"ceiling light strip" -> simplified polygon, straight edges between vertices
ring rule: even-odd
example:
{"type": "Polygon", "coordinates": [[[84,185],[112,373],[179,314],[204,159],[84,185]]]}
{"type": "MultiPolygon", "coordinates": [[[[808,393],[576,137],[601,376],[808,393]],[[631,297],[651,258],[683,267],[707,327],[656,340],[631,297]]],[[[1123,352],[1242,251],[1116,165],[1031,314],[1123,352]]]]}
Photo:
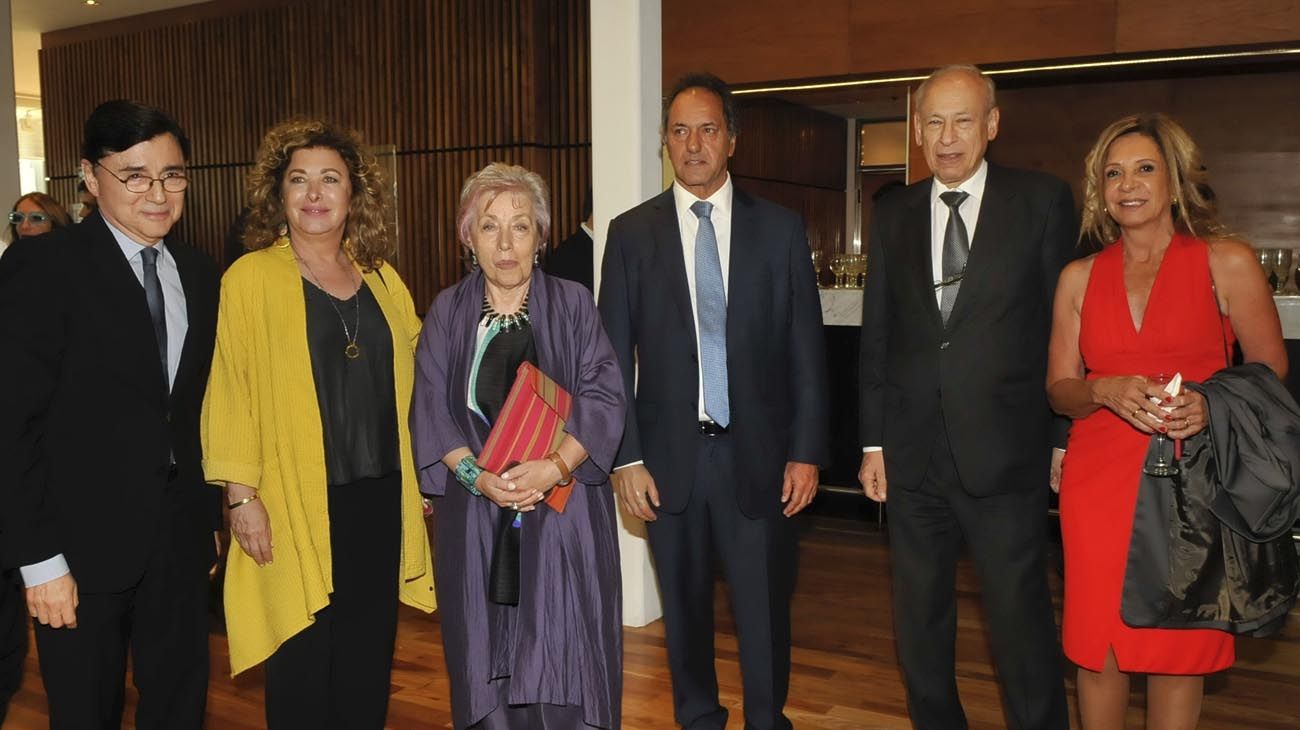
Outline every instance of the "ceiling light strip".
{"type": "MultiPolygon", "coordinates": [[[[1195,61],[1228,60],[1300,55],[1300,48],[1273,48],[1262,50],[1183,54],[1153,57],[1045,64],[999,69],[989,69],[984,72],[992,76],[1135,66],[1154,65],[1195,61]]],[[[878,78],[765,86],[756,88],[734,90],[732,94],[741,95],[875,86],[924,80],[929,74],[911,74],[878,78]]]]}

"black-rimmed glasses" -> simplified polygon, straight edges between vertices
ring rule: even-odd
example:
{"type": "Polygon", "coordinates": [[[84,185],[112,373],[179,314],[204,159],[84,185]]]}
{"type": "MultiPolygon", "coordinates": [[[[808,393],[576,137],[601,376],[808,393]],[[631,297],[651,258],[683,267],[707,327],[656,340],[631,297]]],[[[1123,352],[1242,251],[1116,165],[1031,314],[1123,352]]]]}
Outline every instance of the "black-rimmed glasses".
{"type": "Polygon", "coordinates": [[[25,213],[17,211],[11,211],[8,215],[9,222],[15,226],[20,225],[26,220],[35,225],[40,225],[50,220],[50,216],[43,212],[35,212],[25,213]]]}
{"type": "Polygon", "coordinates": [[[95,165],[123,184],[128,192],[140,194],[149,192],[155,182],[160,183],[164,192],[175,193],[183,192],[188,187],[189,179],[182,171],[169,171],[164,173],[162,177],[154,178],[140,172],[130,172],[125,179],[120,177],[96,161],[95,165]]]}

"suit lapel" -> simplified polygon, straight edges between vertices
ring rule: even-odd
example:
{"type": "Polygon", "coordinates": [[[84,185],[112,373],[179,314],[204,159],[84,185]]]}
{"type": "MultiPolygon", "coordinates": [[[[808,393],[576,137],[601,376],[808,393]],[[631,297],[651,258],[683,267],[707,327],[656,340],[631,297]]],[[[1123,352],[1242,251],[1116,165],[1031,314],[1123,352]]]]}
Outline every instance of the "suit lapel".
{"type": "Polygon", "coordinates": [[[734,335],[739,329],[732,314],[761,311],[748,299],[768,290],[760,280],[763,258],[759,249],[762,243],[759,232],[752,198],[741,190],[733,186],[733,200],[730,224],[730,246],[729,269],[726,273],[728,285],[727,292],[727,335],[729,351],[739,352],[740,345],[734,341],[734,335]]]}
{"type": "Polygon", "coordinates": [[[194,376],[194,371],[197,365],[195,346],[205,337],[210,340],[213,333],[207,332],[208,324],[212,319],[208,311],[197,280],[197,267],[189,255],[190,251],[186,250],[180,245],[168,240],[165,244],[177,266],[186,302],[187,327],[175,380],[172,385],[169,402],[173,402],[177,391],[185,392],[186,383],[194,376]]]}
{"type": "Polygon", "coordinates": [[[680,229],[678,222],[672,189],[671,187],[655,200],[655,212],[656,220],[652,227],[659,263],[664,267],[668,286],[668,296],[672,299],[680,317],[692,340],[696,339],[696,331],[682,247],[680,229]]]}
{"type": "Polygon", "coordinates": [[[909,203],[910,211],[905,217],[905,240],[909,255],[906,260],[910,262],[910,276],[915,283],[915,290],[922,294],[922,307],[926,311],[927,320],[937,329],[942,330],[943,324],[934,292],[933,259],[931,237],[931,217],[930,194],[931,188],[929,184],[917,186],[915,196],[909,203]]]}
{"type": "Polygon", "coordinates": [[[972,308],[986,289],[996,285],[998,262],[1003,260],[1010,227],[1013,193],[1003,185],[999,169],[990,163],[983,197],[965,274],[948,323],[948,329],[955,327],[972,308]]]}
{"type": "Polygon", "coordinates": [[[166,404],[165,376],[161,365],[144,290],[105,222],[97,215],[80,225],[90,230],[87,239],[87,255],[95,274],[91,286],[96,289],[94,315],[101,323],[100,333],[110,345],[105,362],[110,366],[115,365],[133,382],[158,399],[161,406],[166,404]]]}

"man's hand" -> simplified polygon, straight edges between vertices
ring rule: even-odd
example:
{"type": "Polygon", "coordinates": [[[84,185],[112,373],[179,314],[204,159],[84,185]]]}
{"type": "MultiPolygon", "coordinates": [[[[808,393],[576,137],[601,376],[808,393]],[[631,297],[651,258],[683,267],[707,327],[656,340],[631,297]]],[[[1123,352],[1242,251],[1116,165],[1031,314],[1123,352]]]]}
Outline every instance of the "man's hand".
{"type": "Polygon", "coordinates": [[[798,462],[786,462],[784,473],[781,502],[786,505],[783,511],[784,516],[791,517],[804,509],[812,500],[816,494],[819,478],[819,473],[817,465],[798,462]]]}
{"type": "Polygon", "coordinates": [[[1049,479],[1049,484],[1053,492],[1059,493],[1062,473],[1062,466],[1065,450],[1058,448],[1052,448],[1051,465],[1049,479]]]}
{"type": "Polygon", "coordinates": [[[653,509],[660,506],[659,495],[652,476],[642,463],[620,468],[611,474],[611,481],[618,492],[627,510],[633,515],[645,521],[655,521],[657,517],[653,509]]]}
{"type": "Polygon", "coordinates": [[[880,503],[885,503],[887,496],[887,487],[883,451],[864,452],[859,474],[859,479],[866,497],[880,503]]]}
{"type": "Polygon", "coordinates": [[[48,582],[26,588],[26,599],[30,616],[43,624],[55,629],[62,628],[77,628],[76,610],[79,605],[79,598],[76,583],[70,573],[48,582]]]}

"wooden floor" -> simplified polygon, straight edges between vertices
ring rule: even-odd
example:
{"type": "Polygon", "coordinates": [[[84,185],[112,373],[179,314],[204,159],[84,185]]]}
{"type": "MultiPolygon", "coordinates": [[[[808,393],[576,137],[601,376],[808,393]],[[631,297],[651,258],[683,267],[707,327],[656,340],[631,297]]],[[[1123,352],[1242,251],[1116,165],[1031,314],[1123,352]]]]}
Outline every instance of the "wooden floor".
{"type": "MultiPolygon", "coordinates": [[[[863,522],[802,516],[801,574],[794,604],[793,669],[788,714],[798,729],[910,728],[892,642],[887,549],[884,536],[863,522]]],[[[1295,730],[1300,727],[1300,610],[1279,638],[1239,641],[1237,666],[1208,680],[1201,730],[1295,730]]],[[[450,728],[448,689],[437,618],[402,609],[389,718],[390,728],[450,728]]],[[[671,728],[672,707],[661,622],[626,632],[623,728],[630,730],[671,728]]],[[[972,728],[1004,728],[971,565],[964,562],[959,574],[958,680],[972,728]]],[[[233,681],[229,678],[224,636],[213,634],[208,728],[263,728],[261,672],[253,671],[233,681]]],[[[741,697],[735,637],[722,587],[718,590],[717,650],[721,700],[732,712],[731,727],[741,728],[741,697]]],[[[23,689],[14,699],[4,730],[46,727],[46,706],[34,655],[29,656],[23,689]]],[[[1129,727],[1142,728],[1140,686],[1130,710],[1129,727]]],[[[1051,579],[1059,610],[1061,583],[1054,574],[1051,579]]],[[[128,689],[128,719],[133,711],[134,691],[128,689]]],[[[1067,682],[1073,708],[1073,681],[1067,682]]]]}

